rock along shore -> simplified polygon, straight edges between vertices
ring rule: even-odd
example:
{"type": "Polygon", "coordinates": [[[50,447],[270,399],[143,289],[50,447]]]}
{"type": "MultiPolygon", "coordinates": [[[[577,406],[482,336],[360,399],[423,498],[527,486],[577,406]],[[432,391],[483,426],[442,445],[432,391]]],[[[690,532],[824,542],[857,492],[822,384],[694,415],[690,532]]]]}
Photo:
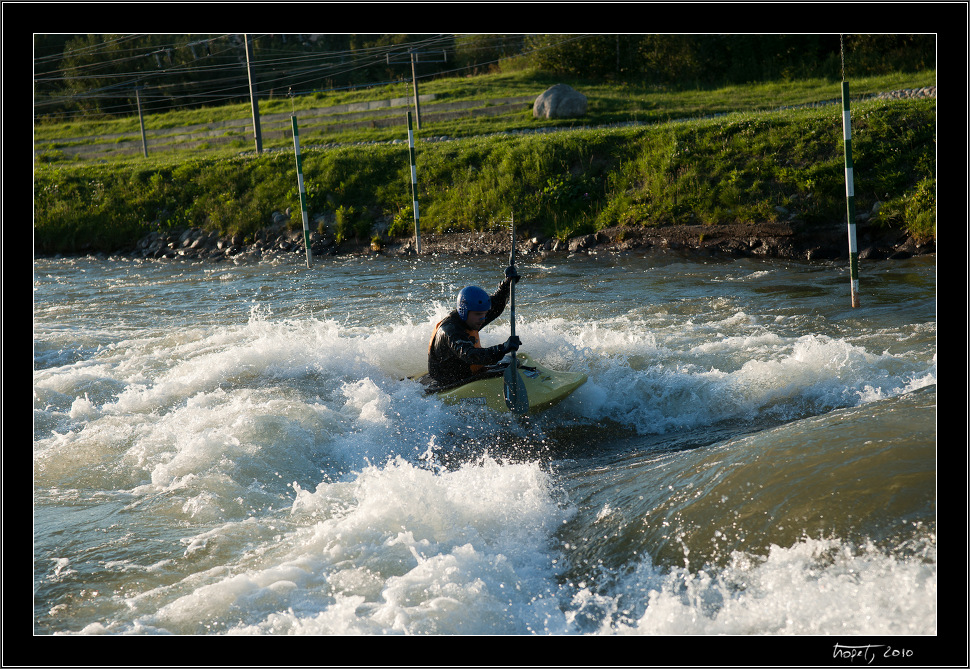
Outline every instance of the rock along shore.
{"type": "MultiPolygon", "coordinates": [[[[793,222],[704,226],[698,225],[651,227],[618,226],[564,240],[542,237],[520,232],[517,239],[517,255],[541,257],[551,256],[570,257],[603,254],[677,254],[685,256],[768,257],[808,260],[836,260],[848,258],[848,231],[844,224],[803,226],[793,222]]],[[[288,229],[285,221],[261,230],[247,243],[239,236],[227,237],[197,229],[147,234],[132,250],[115,256],[143,259],[242,263],[271,259],[306,258],[302,229],[288,229]]],[[[508,229],[485,232],[424,233],[421,237],[421,255],[509,255],[511,242],[508,229]]],[[[900,259],[937,252],[935,241],[919,242],[903,231],[888,230],[864,222],[857,223],[856,237],[862,260],[900,259]]],[[[353,239],[338,243],[330,235],[313,232],[311,236],[311,257],[324,262],[328,257],[351,256],[413,257],[418,254],[414,238],[386,238],[377,243],[353,239]]]]}

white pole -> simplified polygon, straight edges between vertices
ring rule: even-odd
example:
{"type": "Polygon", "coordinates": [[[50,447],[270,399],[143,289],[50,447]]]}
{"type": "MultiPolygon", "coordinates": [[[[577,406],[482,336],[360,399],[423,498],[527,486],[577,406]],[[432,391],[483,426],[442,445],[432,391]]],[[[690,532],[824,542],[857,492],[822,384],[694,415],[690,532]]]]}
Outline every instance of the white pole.
{"type": "Polygon", "coordinates": [[[842,85],[843,117],[843,129],[845,153],[845,173],[847,204],[847,214],[851,292],[851,307],[860,307],[859,298],[858,250],[856,236],[854,197],[853,166],[851,148],[851,121],[849,107],[849,83],[843,80],[842,85]]]}
{"type": "Polygon", "coordinates": [[[300,151],[297,118],[291,115],[293,137],[300,199],[302,214],[307,267],[311,268],[311,260],[310,237],[307,200],[302,168],[302,161],[300,151]]]}
{"type": "Polygon", "coordinates": [[[421,254],[419,212],[417,194],[417,183],[414,134],[412,126],[412,115],[409,110],[407,114],[408,134],[410,165],[413,208],[413,212],[415,228],[415,237],[416,253],[421,254]]]}

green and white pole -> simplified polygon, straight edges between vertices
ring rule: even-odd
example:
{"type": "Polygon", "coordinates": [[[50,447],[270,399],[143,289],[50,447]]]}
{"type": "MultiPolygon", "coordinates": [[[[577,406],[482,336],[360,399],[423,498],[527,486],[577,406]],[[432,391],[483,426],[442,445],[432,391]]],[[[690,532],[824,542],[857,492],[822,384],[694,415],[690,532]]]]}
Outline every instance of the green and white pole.
{"type": "Polygon", "coordinates": [[[291,119],[297,171],[299,191],[302,214],[307,267],[311,268],[311,258],[310,237],[307,200],[303,176],[302,161],[300,150],[298,129],[296,116],[294,114],[291,119]]]}
{"type": "Polygon", "coordinates": [[[850,268],[851,294],[851,307],[859,307],[859,283],[858,266],[859,256],[856,237],[854,198],[853,167],[851,147],[851,122],[849,104],[849,83],[843,80],[842,85],[843,119],[843,129],[845,153],[845,173],[847,204],[847,216],[850,268]]]}
{"type": "Polygon", "coordinates": [[[407,116],[410,167],[411,175],[411,183],[413,207],[413,213],[415,228],[415,241],[416,253],[421,254],[419,212],[417,194],[417,183],[414,134],[412,124],[412,113],[408,111],[407,116]]]}

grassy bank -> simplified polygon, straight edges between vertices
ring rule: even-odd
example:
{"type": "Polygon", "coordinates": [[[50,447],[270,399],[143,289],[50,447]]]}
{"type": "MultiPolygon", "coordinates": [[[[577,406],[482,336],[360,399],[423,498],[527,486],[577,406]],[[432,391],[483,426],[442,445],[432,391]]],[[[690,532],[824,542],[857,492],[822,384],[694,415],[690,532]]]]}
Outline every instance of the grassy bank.
{"type": "MultiPolygon", "coordinates": [[[[730,113],[709,120],[669,121],[652,118],[642,125],[526,134],[497,134],[436,142],[417,140],[419,212],[423,231],[486,230],[513,213],[520,228],[562,238],[619,224],[638,225],[753,223],[794,218],[810,225],[845,220],[844,154],[839,106],[766,112],[753,98],[740,103],[756,110],[730,113]]],[[[35,250],[39,253],[113,252],[126,250],[150,230],[195,227],[248,237],[271,222],[273,211],[292,210],[291,224],[301,226],[295,163],[291,149],[257,155],[120,161],[102,164],[37,164],[35,171],[35,250]]],[[[881,202],[876,220],[888,226],[908,228],[917,238],[935,237],[935,100],[863,101],[852,104],[856,212],[865,213],[881,202]]],[[[311,217],[325,216],[342,236],[369,236],[375,220],[391,221],[390,234],[407,235],[413,233],[409,157],[405,143],[360,145],[303,151],[303,168],[311,217]]],[[[682,92],[663,114],[672,117],[682,110],[713,112],[741,92],[682,92]]],[[[819,98],[819,85],[808,91],[792,84],[788,100],[772,97],[771,108],[819,98]]],[[[599,111],[597,119],[630,120],[630,113],[599,111]]],[[[521,127],[533,130],[542,125],[523,119],[521,127]]],[[[476,130],[496,132],[500,128],[484,125],[476,130]]]]}
{"type": "MultiPolygon", "coordinates": [[[[837,80],[811,79],[751,83],[741,86],[678,89],[628,82],[594,81],[564,77],[527,69],[485,75],[436,79],[420,83],[420,94],[434,96],[436,103],[473,102],[491,99],[535,97],[553,84],[567,83],[586,95],[590,104],[586,115],[579,123],[592,126],[631,121],[653,123],[742,111],[766,111],[783,107],[802,105],[840,97],[840,85],[837,80]]],[[[94,138],[139,133],[139,117],[133,112],[129,117],[98,118],[56,123],[38,123],[33,130],[38,152],[44,161],[65,162],[57,153],[59,145],[73,138],[94,138]]],[[[401,83],[358,90],[317,93],[290,98],[282,96],[260,101],[259,108],[262,115],[299,113],[325,107],[411,96],[413,91],[409,83],[401,83]]],[[[435,122],[421,131],[422,136],[440,135],[467,137],[508,130],[576,126],[577,120],[534,120],[528,110],[515,115],[484,116],[435,122]]],[[[213,124],[252,119],[250,104],[233,104],[145,116],[147,129],[171,129],[200,124],[213,124]]],[[[936,85],[936,72],[930,71],[852,78],[851,93],[855,98],[887,91],[936,85]]],[[[386,141],[403,138],[399,129],[375,127],[349,130],[330,137],[331,141],[386,141]]],[[[266,142],[265,147],[287,149],[293,145],[287,139],[266,142]]],[[[245,151],[253,148],[252,139],[239,142],[245,151]]],[[[164,152],[154,152],[150,160],[165,159],[164,152]]]]}

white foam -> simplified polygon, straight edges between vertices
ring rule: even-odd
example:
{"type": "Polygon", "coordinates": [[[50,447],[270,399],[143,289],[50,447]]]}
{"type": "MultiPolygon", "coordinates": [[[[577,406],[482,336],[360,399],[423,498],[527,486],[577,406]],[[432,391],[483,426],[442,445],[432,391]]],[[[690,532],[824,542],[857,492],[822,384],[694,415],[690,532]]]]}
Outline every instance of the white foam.
{"type": "Polygon", "coordinates": [[[291,510],[292,529],[283,533],[275,544],[232,571],[187,577],[180,596],[138,622],[142,625],[192,633],[203,620],[234,620],[233,610],[250,612],[228,631],[235,634],[296,633],[312,634],[431,633],[487,634],[562,631],[565,621],[557,606],[554,581],[557,567],[550,553],[554,531],[568,518],[569,511],[557,502],[552,482],[536,463],[512,464],[485,458],[452,471],[431,471],[398,459],[382,467],[367,467],[352,481],[319,484],[313,493],[293,484],[297,494],[291,510]]]}
{"type": "Polygon", "coordinates": [[[937,630],[936,604],[937,578],[935,560],[893,557],[871,546],[852,547],[835,540],[804,540],[790,547],[773,546],[764,559],[736,553],[731,564],[719,572],[675,570],[662,574],[646,563],[624,585],[624,594],[642,603],[632,618],[615,624],[609,620],[607,633],[646,635],[832,635],[934,635],[937,630]]]}
{"type": "MultiPolygon", "coordinates": [[[[776,333],[760,332],[738,336],[706,336],[682,348],[680,341],[662,341],[652,335],[641,335],[591,328],[583,337],[587,357],[575,356],[572,367],[588,372],[590,380],[575,393],[575,402],[582,405],[582,413],[592,418],[610,418],[646,434],[713,424],[728,419],[751,419],[771,413],[785,419],[856,405],[895,395],[936,382],[935,364],[929,369],[915,367],[901,356],[886,353],[874,354],[851,342],[822,335],[784,337],[776,333]]],[[[747,317],[739,317],[736,322],[747,322],[747,317]]]]}

